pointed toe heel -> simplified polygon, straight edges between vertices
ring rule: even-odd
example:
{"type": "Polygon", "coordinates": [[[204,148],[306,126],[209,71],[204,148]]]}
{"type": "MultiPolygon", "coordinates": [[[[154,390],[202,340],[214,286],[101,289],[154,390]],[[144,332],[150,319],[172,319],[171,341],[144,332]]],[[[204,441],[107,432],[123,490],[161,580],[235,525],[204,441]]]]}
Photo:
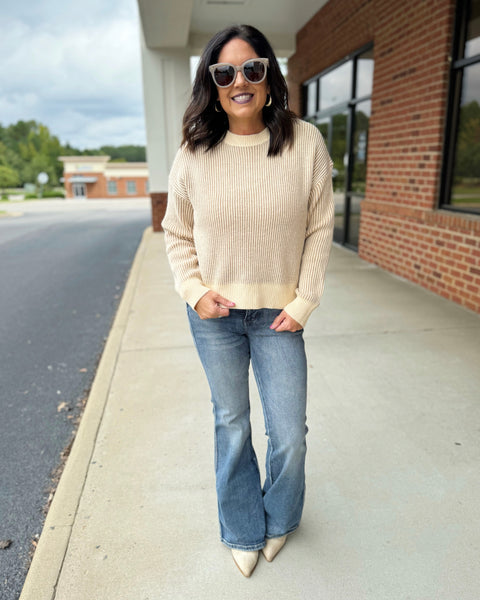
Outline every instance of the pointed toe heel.
{"type": "Polygon", "coordinates": [[[265,558],[268,562],[272,562],[275,557],[286,543],[287,535],[281,537],[275,538],[270,538],[266,539],[266,544],[262,551],[265,558]]]}
{"type": "Polygon", "coordinates": [[[257,564],[259,555],[259,551],[247,551],[232,549],[232,553],[233,559],[236,565],[242,574],[246,577],[250,577],[254,570],[257,564]]]}

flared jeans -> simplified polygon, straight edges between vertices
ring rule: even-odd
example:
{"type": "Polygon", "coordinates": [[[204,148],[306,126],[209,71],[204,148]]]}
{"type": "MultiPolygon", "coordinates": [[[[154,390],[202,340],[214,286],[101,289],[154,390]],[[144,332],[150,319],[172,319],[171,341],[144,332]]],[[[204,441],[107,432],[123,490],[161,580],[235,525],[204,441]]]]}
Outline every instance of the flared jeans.
{"type": "Polygon", "coordinates": [[[276,309],[244,310],[233,309],[228,317],[202,320],[194,310],[187,306],[191,332],[210,386],[215,426],[215,469],[221,541],[229,547],[244,550],[258,550],[264,547],[266,538],[280,537],[298,528],[303,508],[305,488],[306,420],[306,386],[307,372],[303,332],[276,332],[269,327],[281,311],[276,309]],[[266,477],[262,488],[256,455],[252,445],[248,374],[251,363],[262,404],[267,438],[266,477]]]}

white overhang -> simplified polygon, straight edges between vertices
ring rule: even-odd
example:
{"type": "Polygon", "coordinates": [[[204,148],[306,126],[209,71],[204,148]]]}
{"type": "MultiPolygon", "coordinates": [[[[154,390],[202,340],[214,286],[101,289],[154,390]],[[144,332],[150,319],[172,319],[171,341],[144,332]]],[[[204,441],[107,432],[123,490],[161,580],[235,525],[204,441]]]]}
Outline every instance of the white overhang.
{"type": "Polygon", "coordinates": [[[160,49],[189,48],[193,54],[199,54],[207,42],[214,33],[231,24],[247,23],[255,26],[265,34],[279,56],[288,56],[295,51],[295,36],[298,31],[328,0],[250,0],[138,0],[140,20],[147,47],[160,49]]]}
{"type": "Polygon", "coordinates": [[[87,176],[75,175],[71,177],[70,176],[69,182],[72,183],[95,183],[98,179],[97,177],[87,176]]]}
{"type": "Polygon", "coordinates": [[[72,155],[68,156],[60,156],[56,159],[64,163],[104,163],[109,162],[110,156],[106,155],[88,156],[81,156],[72,155]]]}

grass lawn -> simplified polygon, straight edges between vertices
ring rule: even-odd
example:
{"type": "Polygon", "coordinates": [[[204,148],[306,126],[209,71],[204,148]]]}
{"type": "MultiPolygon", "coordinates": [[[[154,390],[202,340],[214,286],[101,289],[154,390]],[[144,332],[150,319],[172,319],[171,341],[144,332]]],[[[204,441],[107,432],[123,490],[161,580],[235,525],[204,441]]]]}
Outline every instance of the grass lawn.
{"type": "Polygon", "coordinates": [[[452,204],[480,204],[480,186],[476,185],[458,185],[452,187],[452,204]]]}

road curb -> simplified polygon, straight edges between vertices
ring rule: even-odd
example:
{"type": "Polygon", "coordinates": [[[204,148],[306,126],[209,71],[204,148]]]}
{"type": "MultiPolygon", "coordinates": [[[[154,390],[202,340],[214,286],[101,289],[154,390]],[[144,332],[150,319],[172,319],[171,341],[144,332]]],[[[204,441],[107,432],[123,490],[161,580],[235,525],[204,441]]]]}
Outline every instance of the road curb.
{"type": "Polygon", "coordinates": [[[50,508],[29,570],[19,600],[51,600],[55,598],[57,584],[69,543],[72,529],[76,516],[107,400],[118,357],[147,244],[154,230],[149,226],[144,232],[133,262],[123,294],[98,367],[81,422],[50,508]]]}
{"type": "Polygon", "coordinates": [[[4,213],[0,213],[0,219],[3,218],[15,218],[23,216],[24,213],[20,212],[11,212],[5,211],[4,213]]]}

